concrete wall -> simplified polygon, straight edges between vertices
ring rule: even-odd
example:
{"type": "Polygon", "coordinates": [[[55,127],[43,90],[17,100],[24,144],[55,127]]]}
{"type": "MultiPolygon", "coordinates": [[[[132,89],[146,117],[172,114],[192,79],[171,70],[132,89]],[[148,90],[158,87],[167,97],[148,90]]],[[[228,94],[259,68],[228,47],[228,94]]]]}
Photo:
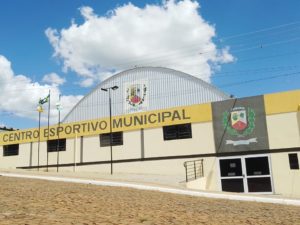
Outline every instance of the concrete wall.
{"type": "MultiPolygon", "coordinates": [[[[283,195],[289,197],[300,197],[300,170],[291,170],[289,164],[289,160],[288,155],[291,152],[287,153],[281,153],[271,154],[273,181],[275,194],[278,194],[283,195]]],[[[298,154],[298,160],[300,160],[300,153],[296,153],[298,154]]]]}
{"type": "MultiPolygon", "coordinates": [[[[163,128],[144,129],[144,150],[145,158],[154,157],[160,157],[177,156],[199,154],[214,153],[214,147],[212,125],[211,123],[192,124],[192,139],[182,139],[166,141],[163,140],[163,128]]],[[[136,159],[142,159],[142,149],[141,130],[123,132],[123,145],[112,147],[113,151],[113,160],[136,159]]],[[[99,136],[83,137],[83,162],[110,161],[110,147],[100,147],[99,136]]],[[[75,146],[74,139],[67,139],[67,152],[60,152],[60,158],[62,163],[74,163],[74,152],[75,146]]],[[[79,137],[77,140],[76,162],[80,162],[80,146],[81,146],[79,137]]],[[[56,163],[56,153],[53,153],[54,157],[48,160],[50,162],[56,163]]],[[[162,174],[164,171],[160,171],[162,174]]]]}
{"type": "MultiPolygon", "coordinates": [[[[185,183],[185,173],[184,162],[190,160],[195,160],[195,158],[188,158],[186,159],[171,159],[163,160],[147,161],[143,161],[120,163],[113,163],[113,169],[114,173],[122,174],[123,173],[139,174],[150,175],[158,175],[158,180],[163,175],[166,179],[165,183],[168,183],[168,179],[173,182],[176,180],[177,183],[185,183]]],[[[204,168],[204,175],[206,182],[204,188],[203,185],[197,187],[196,185],[195,189],[201,188],[204,190],[209,190],[214,191],[218,190],[217,182],[218,176],[217,171],[218,168],[216,163],[218,162],[214,156],[209,158],[205,158],[203,164],[204,168]]],[[[60,167],[58,171],[65,171],[88,172],[94,172],[110,174],[110,164],[97,164],[93,165],[71,167],[60,167]]],[[[56,168],[49,168],[49,171],[56,171],[56,168]]]]}
{"type": "MultiPolygon", "coordinates": [[[[289,113],[276,114],[267,116],[267,123],[269,140],[270,150],[272,153],[272,149],[291,148],[295,148],[300,147],[300,112],[291,112],[289,113]]],[[[300,170],[291,170],[289,165],[289,161],[288,154],[293,152],[287,152],[285,153],[279,153],[271,154],[271,160],[274,189],[275,194],[279,194],[291,197],[300,197],[300,170]]],[[[298,152],[298,158],[300,161],[300,155],[298,152]]]]}
{"type": "Polygon", "coordinates": [[[290,113],[276,114],[267,116],[267,122],[269,142],[270,149],[291,148],[296,147],[300,147],[300,125],[299,112],[292,112],[290,113]]]}
{"type": "MultiPolygon", "coordinates": [[[[180,181],[185,180],[185,170],[183,164],[185,161],[199,159],[197,158],[173,159],[166,158],[172,156],[178,156],[215,153],[214,136],[212,122],[196,123],[192,124],[192,139],[186,139],[163,141],[163,127],[146,129],[143,131],[144,141],[143,145],[141,130],[129,131],[123,133],[123,145],[119,146],[113,146],[113,160],[142,159],[143,154],[146,159],[154,157],[167,157],[163,160],[114,163],[114,173],[156,174],[170,176],[178,176],[180,181]]],[[[300,111],[294,112],[273,113],[273,111],[266,117],[271,158],[272,174],[275,193],[293,197],[300,197],[300,170],[290,170],[288,157],[288,153],[272,153],[272,149],[300,148],[300,111]]],[[[99,135],[94,136],[89,136],[73,138],[66,141],[66,151],[59,152],[59,163],[62,164],[74,163],[75,158],[77,163],[106,161],[106,164],[97,164],[93,165],[77,166],[76,171],[89,172],[110,173],[110,147],[100,147],[99,135]]],[[[27,143],[19,145],[19,155],[3,157],[3,147],[0,145],[0,168],[13,168],[27,166],[38,166],[38,143],[27,143]]],[[[219,177],[218,173],[219,167],[217,157],[205,157],[204,162],[205,190],[219,190],[219,177]]],[[[40,150],[39,165],[46,165],[47,161],[47,146],[46,142],[40,142],[40,150]]],[[[48,161],[49,165],[56,165],[57,161],[57,152],[48,152],[48,161]]],[[[61,171],[74,171],[74,166],[58,168],[61,171]]],[[[54,166],[48,170],[57,170],[54,166]]],[[[298,158],[300,159],[299,151],[298,158]]]]}
{"type": "MultiPolygon", "coordinates": [[[[213,153],[215,152],[212,122],[192,124],[192,139],[186,139],[163,141],[163,128],[144,129],[144,150],[142,144],[142,139],[141,130],[124,132],[123,135],[123,145],[119,146],[113,146],[113,160],[136,159],[141,159],[143,150],[145,158],[154,157],[163,157],[213,153]]],[[[74,139],[67,139],[66,144],[66,151],[59,152],[59,164],[65,164],[74,163],[75,158],[77,163],[104,161],[110,162],[110,147],[100,147],[99,135],[74,139]]],[[[198,159],[196,158],[170,159],[150,161],[143,161],[120,163],[114,163],[113,168],[115,173],[157,174],[162,175],[176,176],[180,177],[180,181],[185,181],[185,169],[183,165],[185,161],[198,159]]],[[[19,155],[10,157],[0,157],[2,168],[25,166],[38,166],[38,143],[33,143],[31,154],[30,151],[30,144],[20,144],[19,155]]],[[[217,168],[216,157],[204,159],[204,174],[206,178],[206,190],[216,190],[217,168]]],[[[76,166],[76,171],[89,172],[110,173],[110,163],[102,164],[80,166],[76,166]]],[[[46,142],[40,142],[40,154],[39,165],[46,165],[47,161],[47,146],[46,142]]],[[[57,152],[48,152],[48,165],[57,165],[57,152]]],[[[60,167],[58,171],[74,171],[74,166],[60,167]]],[[[56,171],[57,167],[48,167],[49,171],[56,171]]]]}
{"type": "Polygon", "coordinates": [[[215,153],[213,130],[212,124],[210,121],[205,123],[200,123],[192,124],[192,138],[188,139],[181,139],[164,141],[163,136],[163,129],[159,128],[149,129],[145,130],[145,157],[159,157],[163,156],[184,155],[200,154],[215,153]]]}
{"type": "MultiPolygon", "coordinates": [[[[144,129],[144,154],[145,158],[154,157],[162,157],[186,155],[213,153],[214,149],[212,122],[208,123],[192,124],[192,139],[187,139],[163,141],[163,128],[144,129]]],[[[190,159],[175,159],[152,161],[144,161],[120,163],[114,163],[113,168],[115,173],[159,174],[162,175],[179,176],[185,181],[185,170],[183,163],[189,160],[195,160],[195,158],[190,159]]],[[[113,146],[113,160],[138,159],[142,159],[142,150],[141,129],[137,131],[123,132],[123,145],[119,146],[113,146]]],[[[110,161],[110,147],[100,147],[99,136],[83,137],[83,152],[82,156],[83,162],[110,161]]],[[[207,178],[207,190],[215,190],[216,178],[215,170],[216,172],[215,158],[207,158],[204,162],[204,171],[207,178]]],[[[67,139],[67,152],[60,152],[60,163],[74,162],[74,147],[75,149],[74,139],[67,139]],[[64,157],[61,155],[64,153],[64,157]]],[[[76,171],[110,173],[110,163],[104,164],[81,166],[77,166],[76,171]]],[[[76,162],[79,163],[81,158],[80,154],[80,138],[77,139],[77,158],[76,162]]],[[[75,168],[72,167],[63,167],[58,170],[71,171],[75,168]]],[[[57,153],[53,153],[54,158],[48,161],[55,163],[57,153]]],[[[56,168],[52,168],[51,170],[56,170],[56,168]]]]}
{"type": "MultiPolygon", "coordinates": [[[[105,161],[110,160],[110,152],[108,148],[107,147],[101,148],[100,149],[100,145],[99,136],[92,136],[90,137],[83,137],[83,162],[101,161],[105,161]]],[[[114,151],[118,151],[120,150],[120,146],[113,146],[114,151]]]]}
{"type": "Polygon", "coordinates": [[[30,143],[26,143],[19,146],[19,155],[11,156],[3,156],[3,146],[0,146],[0,156],[1,154],[0,161],[0,168],[8,168],[6,169],[15,168],[19,166],[28,165],[29,165],[30,155],[30,148],[31,144],[30,143]]]}

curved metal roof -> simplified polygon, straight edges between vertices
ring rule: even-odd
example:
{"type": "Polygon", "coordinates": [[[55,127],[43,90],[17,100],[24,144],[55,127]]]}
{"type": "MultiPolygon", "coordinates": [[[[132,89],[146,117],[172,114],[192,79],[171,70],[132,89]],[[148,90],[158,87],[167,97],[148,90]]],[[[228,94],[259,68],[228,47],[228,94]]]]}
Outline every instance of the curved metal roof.
{"type": "Polygon", "coordinates": [[[130,85],[142,85],[147,88],[144,95],[145,106],[141,111],[149,111],[188,105],[198,104],[228,99],[229,95],[225,93],[208,83],[200,79],[182,72],[171,69],[159,67],[139,67],[133,69],[127,70],[119,73],[109,78],[102,82],[87,95],[79,101],[75,107],[67,114],[63,121],[64,122],[72,122],[100,118],[109,116],[109,99],[108,92],[101,91],[101,88],[111,87],[116,85],[120,88],[114,91],[111,91],[112,103],[112,115],[121,115],[129,113],[128,108],[128,102],[126,99],[130,85]]]}

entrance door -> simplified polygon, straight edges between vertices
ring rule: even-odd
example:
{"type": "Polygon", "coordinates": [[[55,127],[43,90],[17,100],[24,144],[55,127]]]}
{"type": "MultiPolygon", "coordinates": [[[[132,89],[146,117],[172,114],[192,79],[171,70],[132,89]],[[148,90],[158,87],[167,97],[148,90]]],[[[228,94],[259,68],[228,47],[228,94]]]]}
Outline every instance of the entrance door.
{"type": "Polygon", "coordinates": [[[233,158],[223,158],[219,159],[220,172],[221,188],[222,191],[235,192],[258,193],[272,193],[272,183],[270,169],[269,157],[265,155],[266,156],[259,156],[249,156],[233,158]]]}
{"type": "Polygon", "coordinates": [[[230,159],[220,159],[219,161],[220,167],[221,183],[222,191],[235,192],[243,192],[245,191],[244,178],[242,166],[242,162],[241,158],[232,158],[230,159]]]}
{"type": "Polygon", "coordinates": [[[247,179],[248,192],[272,193],[272,184],[270,171],[269,158],[268,156],[256,156],[254,157],[245,157],[246,174],[245,178],[247,179]]]}

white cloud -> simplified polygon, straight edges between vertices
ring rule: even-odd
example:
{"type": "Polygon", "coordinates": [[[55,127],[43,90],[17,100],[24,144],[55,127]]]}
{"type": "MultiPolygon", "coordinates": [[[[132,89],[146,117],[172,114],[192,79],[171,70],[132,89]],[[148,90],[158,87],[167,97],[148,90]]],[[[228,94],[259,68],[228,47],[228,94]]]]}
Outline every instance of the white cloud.
{"type": "Polygon", "coordinates": [[[86,78],[82,80],[79,84],[80,86],[85,87],[89,87],[93,85],[94,81],[92,78],[86,78]]]}
{"type": "Polygon", "coordinates": [[[143,8],[137,7],[130,3],[116,8],[105,16],[100,16],[94,13],[92,8],[88,7],[79,8],[84,20],[82,24],[71,23],[70,27],[60,30],[49,28],[45,32],[50,42],[54,49],[54,56],[62,60],[65,71],[70,70],[75,71],[81,78],[82,82],[82,86],[89,86],[116,72],[137,66],[163,66],[179,70],[209,81],[209,78],[212,74],[214,67],[218,68],[221,64],[233,61],[233,56],[229,53],[228,48],[222,49],[218,49],[211,39],[216,36],[214,27],[204,20],[198,11],[200,7],[196,1],[188,0],[175,1],[176,0],[163,1],[162,5],[148,5],[143,8]]]}
{"type": "MultiPolygon", "coordinates": [[[[50,88],[51,92],[51,122],[56,123],[57,121],[57,110],[55,109],[55,105],[58,100],[58,97],[60,93],[58,86],[53,84],[51,85],[46,84],[42,85],[36,82],[34,82],[29,78],[23,75],[15,75],[11,67],[11,62],[4,57],[5,56],[0,55],[0,87],[1,91],[0,100],[0,113],[7,115],[13,115],[25,118],[38,119],[38,114],[36,110],[39,98],[42,98],[47,96],[50,88]]],[[[62,118],[83,96],[71,96],[62,96],[61,102],[65,110],[62,111],[62,118]]],[[[47,116],[45,112],[42,115],[42,121],[46,121],[47,116]]]]}
{"type": "Polygon", "coordinates": [[[66,80],[55,73],[49,73],[51,74],[47,74],[43,77],[42,81],[48,84],[52,85],[56,85],[58,86],[63,84],[63,82],[64,84],[66,80]]]}

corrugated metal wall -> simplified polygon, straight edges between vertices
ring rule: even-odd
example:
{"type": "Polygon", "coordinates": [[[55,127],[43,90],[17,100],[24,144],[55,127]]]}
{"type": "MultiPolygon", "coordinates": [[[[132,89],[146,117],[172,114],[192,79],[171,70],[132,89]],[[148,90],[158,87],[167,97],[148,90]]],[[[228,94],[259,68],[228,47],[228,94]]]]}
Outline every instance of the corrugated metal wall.
{"type": "Polygon", "coordinates": [[[125,106],[126,102],[126,84],[130,83],[133,84],[145,81],[147,85],[147,92],[145,98],[147,98],[148,104],[147,111],[169,108],[179,106],[191,105],[228,99],[229,96],[211,85],[199,79],[184,73],[170,69],[157,67],[141,67],[122,72],[106,80],[99,85],[89,94],[82,99],[70,112],[65,118],[63,122],[72,122],[100,118],[109,116],[109,99],[108,92],[101,91],[101,88],[111,87],[116,85],[120,88],[111,92],[112,96],[112,115],[122,115],[128,113],[125,106]]]}

